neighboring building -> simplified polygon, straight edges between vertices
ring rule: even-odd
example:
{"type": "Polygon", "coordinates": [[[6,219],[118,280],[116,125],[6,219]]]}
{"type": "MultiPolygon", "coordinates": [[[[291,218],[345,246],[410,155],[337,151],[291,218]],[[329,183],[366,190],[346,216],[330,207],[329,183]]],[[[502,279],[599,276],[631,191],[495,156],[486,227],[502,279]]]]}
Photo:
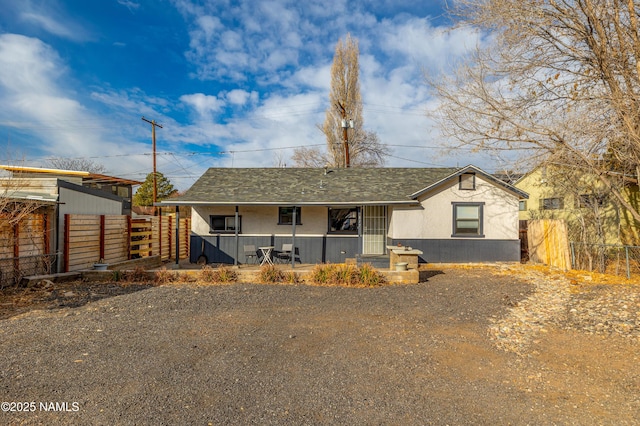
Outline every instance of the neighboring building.
{"type": "Polygon", "coordinates": [[[193,262],[204,254],[210,263],[245,263],[243,245],[274,246],[276,250],[294,239],[299,258],[303,263],[342,262],[349,258],[385,255],[388,247],[400,244],[422,250],[421,262],[519,261],[520,257],[518,222],[518,201],[527,198],[527,194],[473,166],[460,168],[343,168],[333,169],[301,168],[211,168],[183,195],[157,204],[170,206],[183,205],[192,207],[191,258],[193,262]]]}
{"type": "MultiPolygon", "coordinates": [[[[10,177],[0,178],[0,196],[33,200],[43,200],[54,203],[56,207],[54,215],[53,225],[48,228],[50,233],[47,253],[61,253],[64,248],[64,214],[121,215],[131,215],[132,187],[143,182],[81,171],[76,171],[0,165],[0,169],[10,172],[10,177]]],[[[59,267],[61,259],[57,259],[59,267]]]]}
{"type": "MultiPolygon", "coordinates": [[[[528,193],[530,198],[520,200],[519,220],[540,219],[563,219],[568,223],[570,240],[591,243],[620,245],[625,244],[637,245],[639,241],[639,229],[629,211],[619,206],[614,197],[594,175],[558,166],[544,166],[536,169],[525,175],[514,184],[517,188],[528,193]]],[[[623,184],[622,193],[632,205],[640,206],[637,179],[613,174],[610,179],[619,179],[623,184]]]]}

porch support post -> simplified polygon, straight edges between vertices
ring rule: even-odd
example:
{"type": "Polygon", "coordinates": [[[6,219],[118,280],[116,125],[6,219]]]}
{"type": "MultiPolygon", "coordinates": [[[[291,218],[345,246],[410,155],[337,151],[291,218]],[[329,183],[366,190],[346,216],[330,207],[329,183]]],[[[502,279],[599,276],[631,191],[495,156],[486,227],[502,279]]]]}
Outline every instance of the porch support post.
{"type": "Polygon", "coordinates": [[[356,255],[364,253],[363,252],[363,224],[364,206],[360,206],[358,209],[357,219],[358,239],[358,247],[356,253],[356,255]]]}
{"type": "Polygon", "coordinates": [[[236,204],[235,209],[235,220],[234,224],[235,232],[235,248],[234,265],[236,266],[238,265],[239,249],[239,208],[236,204]]]}
{"type": "Polygon", "coordinates": [[[297,218],[296,209],[297,211],[296,206],[293,206],[292,227],[292,248],[291,257],[292,265],[292,269],[295,268],[295,240],[296,224],[297,218]]]}
{"type": "Polygon", "coordinates": [[[176,205],[175,210],[176,217],[175,226],[175,264],[179,266],[180,252],[180,237],[179,239],[180,231],[180,219],[179,206],[176,205]]]}

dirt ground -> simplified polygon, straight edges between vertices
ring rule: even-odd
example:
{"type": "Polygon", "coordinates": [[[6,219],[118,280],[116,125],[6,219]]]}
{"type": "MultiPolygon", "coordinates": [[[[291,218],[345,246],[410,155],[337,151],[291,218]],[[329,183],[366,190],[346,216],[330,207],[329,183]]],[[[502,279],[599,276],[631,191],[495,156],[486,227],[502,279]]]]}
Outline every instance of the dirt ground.
{"type": "Polygon", "coordinates": [[[347,289],[294,286],[230,285],[226,286],[170,285],[158,287],[140,284],[78,282],[4,292],[0,299],[0,359],[5,360],[0,384],[1,401],[79,400],[78,412],[0,412],[0,422],[11,424],[174,424],[180,422],[203,424],[594,424],[640,424],[640,373],[639,369],[640,286],[618,278],[580,273],[565,274],[539,267],[503,266],[435,268],[426,282],[411,286],[391,286],[381,289],[347,289]],[[50,363],[66,366],[65,374],[48,367],[50,363]],[[50,334],[63,337],[64,343],[57,343],[50,334]]]}

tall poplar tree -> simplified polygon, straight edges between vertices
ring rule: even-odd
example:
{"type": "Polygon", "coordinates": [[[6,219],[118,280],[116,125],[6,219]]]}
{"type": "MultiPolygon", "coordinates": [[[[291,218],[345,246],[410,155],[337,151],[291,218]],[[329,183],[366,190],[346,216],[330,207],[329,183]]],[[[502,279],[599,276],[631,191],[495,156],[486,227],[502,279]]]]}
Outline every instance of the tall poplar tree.
{"type": "Polygon", "coordinates": [[[325,134],[327,145],[326,154],[317,149],[309,148],[300,148],[295,151],[293,158],[294,163],[298,166],[309,167],[318,167],[326,165],[334,167],[343,167],[347,166],[346,153],[348,148],[350,166],[372,167],[384,165],[384,156],[388,154],[387,148],[380,142],[375,132],[365,130],[362,112],[362,103],[360,91],[359,72],[359,53],[358,42],[348,34],[344,40],[339,40],[336,46],[331,72],[331,87],[329,97],[329,106],[326,112],[325,120],[320,129],[325,134]],[[346,148],[345,145],[345,129],[343,125],[352,123],[353,127],[346,128],[346,148]]]}

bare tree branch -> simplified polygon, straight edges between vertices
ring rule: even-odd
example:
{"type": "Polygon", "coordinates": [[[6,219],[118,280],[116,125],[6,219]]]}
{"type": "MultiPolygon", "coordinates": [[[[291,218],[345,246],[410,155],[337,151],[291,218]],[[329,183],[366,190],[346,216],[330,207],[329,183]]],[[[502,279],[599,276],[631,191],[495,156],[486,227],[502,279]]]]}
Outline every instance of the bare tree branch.
{"type": "Polygon", "coordinates": [[[612,178],[612,172],[637,178],[640,156],[640,41],[637,19],[640,7],[632,0],[460,0],[454,12],[460,20],[459,25],[472,25],[488,36],[453,75],[436,78],[427,77],[427,81],[443,103],[438,116],[444,134],[462,144],[483,150],[521,149],[526,154],[519,159],[529,168],[552,162],[576,166],[581,172],[595,175],[622,207],[630,211],[636,221],[640,222],[638,207],[630,204],[623,192],[629,180],[612,178]]]}
{"type": "Polygon", "coordinates": [[[53,157],[46,160],[49,167],[65,170],[82,171],[99,174],[104,174],[106,170],[105,166],[90,159],[84,158],[75,158],[53,157]]]}

